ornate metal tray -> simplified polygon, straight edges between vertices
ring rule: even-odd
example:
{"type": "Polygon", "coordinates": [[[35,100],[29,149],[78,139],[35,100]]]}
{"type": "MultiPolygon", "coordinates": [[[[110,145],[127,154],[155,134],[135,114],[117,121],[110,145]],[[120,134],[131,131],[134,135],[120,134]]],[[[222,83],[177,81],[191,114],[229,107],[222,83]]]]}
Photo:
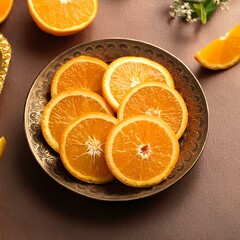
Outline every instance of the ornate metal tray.
{"type": "Polygon", "coordinates": [[[0,33],[0,94],[2,90],[4,85],[5,80],[9,66],[11,58],[11,47],[9,43],[5,37],[0,33]]]}
{"type": "Polygon", "coordinates": [[[208,110],[207,102],[202,89],[197,79],[187,67],[177,58],[168,52],[156,46],[146,43],[128,39],[117,39],[113,38],[94,41],[78,45],[64,52],[47,65],[37,77],[30,90],[26,101],[24,121],[26,136],[31,150],[35,158],[40,165],[52,178],[65,187],[79,194],[95,199],[109,201],[123,201],[137,199],[147,197],[158,193],[171,186],[184,176],[193,166],[199,158],[204,148],[206,141],[209,123],[208,110]],[[40,125],[41,115],[44,107],[50,98],[50,87],[51,81],[57,69],[65,62],[80,55],[88,55],[96,57],[108,62],[113,60],[122,56],[142,56],[153,60],[165,66],[170,72],[175,82],[175,87],[181,94],[185,100],[189,113],[189,120],[187,128],[184,134],[180,140],[180,156],[177,164],[175,168],[167,179],[158,185],[151,188],[141,189],[128,187],[117,181],[108,184],[100,185],[95,185],[81,182],[73,177],[67,172],[62,164],[58,154],[53,151],[45,141],[42,135],[40,125]]]}

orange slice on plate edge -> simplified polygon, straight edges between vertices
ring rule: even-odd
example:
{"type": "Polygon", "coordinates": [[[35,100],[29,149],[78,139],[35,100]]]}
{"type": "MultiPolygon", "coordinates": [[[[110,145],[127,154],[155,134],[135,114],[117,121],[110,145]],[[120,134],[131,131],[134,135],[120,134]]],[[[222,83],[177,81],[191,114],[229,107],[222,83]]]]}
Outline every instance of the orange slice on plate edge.
{"type": "Polygon", "coordinates": [[[67,126],[64,130],[61,136],[60,143],[60,156],[63,163],[66,169],[74,176],[82,181],[91,183],[100,184],[110,182],[115,178],[109,169],[106,163],[104,151],[105,143],[108,133],[112,128],[118,121],[114,116],[108,115],[104,113],[89,113],[77,118],[69,124],[67,126]]]}
{"type": "Polygon", "coordinates": [[[238,63],[240,60],[240,24],[239,24],[233,28],[222,37],[219,38],[211,42],[199,51],[194,55],[195,58],[203,67],[214,70],[222,69],[226,69],[231,67],[238,63]]]}
{"type": "Polygon", "coordinates": [[[0,24],[4,21],[6,20],[9,15],[13,5],[14,1],[15,0],[0,0],[0,24]]]}
{"type": "Polygon", "coordinates": [[[61,133],[64,127],[67,125],[77,117],[78,117],[85,113],[92,112],[103,112],[113,116],[113,112],[102,97],[96,93],[86,90],[70,90],[68,91],[64,91],[60,93],[50,100],[44,108],[42,115],[41,124],[42,132],[45,139],[50,146],[57,152],[59,152],[59,142],[61,133]]]}
{"type": "Polygon", "coordinates": [[[1,159],[5,151],[7,142],[6,141],[5,137],[1,137],[0,140],[0,159],[1,159]]]}
{"type": "Polygon", "coordinates": [[[174,168],[179,156],[179,143],[174,132],[164,121],[159,118],[154,116],[137,115],[122,120],[113,127],[109,134],[106,142],[105,153],[106,160],[109,168],[115,177],[123,183],[133,187],[150,187],[156,185],[168,177],[174,168]]]}
{"type": "Polygon", "coordinates": [[[105,72],[103,79],[102,87],[103,95],[106,100],[115,112],[117,112],[120,103],[127,92],[129,90],[138,84],[149,81],[156,81],[163,82],[167,84],[172,87],[174,87],[174,83],[172,78],[169,72],[165,67],[158,63],[153,61],[146,58],[140,57],[126,56],[128,57],[122,57],[115,60],[111,63],[105,72]]]}
{"type": "Polygon", "coordinates": [[[51,84],[51,96],[53,97],[62,91],[68,90],[85,89],[90,90],[97,93],[101,95],[102,93],[102,81],[103,75],[105,71],[108,66],[105,62],[97,58],[88,56],[79,56],[68,61],[59,68],[55,74],[51,84]]]}
{"type": "Polygon", "coordinates": [[[65,36],[77,33],[87,27],[95,18],[97,14],[98,8],[98,0],[61,0],[57,1],[41,0],[27,0],[28,4],[29,11],[34,21],[40,29],[48,33],[58,36],[65,36]]]}
{"type": "Polygon", "coordinates": [[[135,115],[150,115],[158,117],[162,119],[172,128],[176,135],[178,139],[182,136],[187,126],[188,120],[188,111],[184,100],[177,90],[163,83],[157,82],[146,82],[136,86],[129,91],[125,96],[119,107],[117,116],[119,120],[128,117],[135,115]]]}

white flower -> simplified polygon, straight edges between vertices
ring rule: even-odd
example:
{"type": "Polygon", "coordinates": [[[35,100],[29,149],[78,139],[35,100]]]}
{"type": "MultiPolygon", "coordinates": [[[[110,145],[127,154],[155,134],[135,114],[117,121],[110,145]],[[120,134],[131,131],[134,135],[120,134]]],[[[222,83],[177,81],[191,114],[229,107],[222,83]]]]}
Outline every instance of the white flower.
{"type": "MultiPolygon", "coordinates": [[[[190,23],[194,22],[198,19],[200,19],[200,17],[196,12],[194,5],[188,0],[173,0],[173,4],[170,6],[170,10],[169,15],[173,18],[175,18],[177,16],[185,18],[186,21],[190,23]]],[[[211,0],[210,3],[213,3],[220,7],[221,10],[228,10],[229,8],[228,3],[232,0],[211,0]]],[[[199,3],[203,3],[207,0],[198,0],[199,3]]],[[[216,9],[212,10],[215,11],[216,9]]]]}
{"type": "Polygon", "coordinates": [[[229,9],[228,2],[229,1],[224,1],[219,4],[220,5],[220,9],[223,10],[228,10],[229,9]]]}

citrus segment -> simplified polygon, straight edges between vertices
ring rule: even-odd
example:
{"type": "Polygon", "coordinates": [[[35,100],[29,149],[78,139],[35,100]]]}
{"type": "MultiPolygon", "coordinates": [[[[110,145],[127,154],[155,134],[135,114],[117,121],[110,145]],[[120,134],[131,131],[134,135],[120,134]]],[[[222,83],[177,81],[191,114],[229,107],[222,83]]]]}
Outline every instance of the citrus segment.
{"type": "Polygon", "coordinates": [[[104,151],[105,143],[108,133],[112,127],[116,124],[118,120],[112,116],[102,113],[90,113],[76,119],[67,126],[64,130],[61,136],[60,145],[60,156],[63,163],[66,168],[72,175],[81,180],[87,182],[98,184],[106,183],[112,181],[114,178],[106,163],[104,151]]]}
{"type": "Polygon", "coordinates": [[[230,67],[236,64],[240,61],[240,24],[231,29],[229,32],[227,32],[225,36],[221,37],[220,38],[213,41],[207,45],[202,49],[194,55],[195,59],[203,66],[207,68],[215,70],[220,69],[225,69],[230,67]]]}
{"type": "Polygon", "coordinates": [[[106,142],[105,153],[107,163],[109,168],[115,177],[125,184],[134,187],[147,187],[156,185],[168,177],[172,171],[178,159],[179,153],[179,144],[175,134],[169,126],[162,120],[153,116],[138,115],[124,119],[115,125],[110,132],[106,142]]]}
{"type": "Polygon", "coordinates": [[[150,115],[158,117],[162,119],[172,128],[176,135],[179,140],[186,128],[188,120],[188,113],[186,105],[182,97],[175,89],[170,87],[163,83],[157,82],[146,82],[136,86],[128,92],[121,103],[119,107],[118,114],[118,119],[121,120],[124,118],[134,115],[150,115]]]}
{"type": "Polygon", "coordinates": [[[15,0],[0,0],[0,23],[2,23],[8,16],[12,8],[14,1],[15,0]]]}
{"type": "Polygon", "coordinates": [[[0,140],[0,159],[1,159],[3,155],[6,148],[6,139],[3,137],[1,137],[0,140]]]}
{"type": "Polygon", "coordinates": [[[81,89],[85,89],[90,90],[97,93],[101,95],[102,93],[102,81],[103,75],[105,71],[108,66],[105,62],[99,59],[93,57],[87,56],[79,56],[67,62],[60,67],[54,76],[51,86],[51,95],[52,97],[62,91],[68,90],[81,89]]]}
{"type": "Polygon", "coordinates": [[[128,91],[135,86],[143,82],[156,81],[163,82],[167,84],[172,87],[174,87],[174,83],[172,78],[170,74],[167,69],[158,63],[142,57],[122,57],[113,61],[109,66],[105,72],[103,79],[103,85],[102,89],[104,97],[115,112],[117,112],[120,103],[127,92],[128,91]]]}
{"type": "Polygon", "coordinates": [[[33,19],[40,29],[48,33],[58,36],[64,36],[77,33],[89,25],[95,18],[97,13],[98,7],[98,0],[45,0],[28,0],[28,7],[31,15],[33,19]]]}
{"type": "Polygon", "coordinates": [[[43,111],[41,122],[41,126],[43,135],[45,139],[48,143],[55,151],[59,152],[59,141],[62,130],[67,125],[76,118],[87,112],[103,112],[111,115],[113,114],[110,108],[106,103],[102,97],[95,93],[87,90],[71,90],[67,91],[63,91],[50,100],[45,107],[43,111]]]}

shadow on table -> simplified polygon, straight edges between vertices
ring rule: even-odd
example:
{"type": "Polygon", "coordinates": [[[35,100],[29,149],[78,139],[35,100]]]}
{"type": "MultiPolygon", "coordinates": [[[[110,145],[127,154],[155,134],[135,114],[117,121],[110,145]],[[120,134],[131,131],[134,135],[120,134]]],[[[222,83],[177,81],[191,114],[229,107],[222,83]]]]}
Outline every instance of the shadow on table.
{"type": "Polygon", "coordinates": [[[39,29],[33,21],[27,21],[26,24],[25,31],[23,34],[22,38],[24,38],[24,42],[23,46],[25,47],[25,51],[30,53],[35,56],[35,59],[39,58],[41,59],[46,58],[47,62],[51,61],[61,53],[74,46],[90,40],[92,35],[92,31],[95,26],[92,25],[80,32],[76,34],[68,36],[55,36],[51,34],[46,33],[39,29]]]}
{"type": "Polygon", "coordinates": [[[111,224],[123,222],[135,221],[146,216],[151,212],[160,211],[163,216],[170,212],[174,212],[185,200],[185,199],[190,193],[194,184],[194,181],[197,177],[196,172],[193,168],[189,174],[194,174],[190,181],[184,178],[169,188],[154,196],[141,199],[122,202],[100,201],[85,197],[68,190],[58,184],[43,171],[34,158],[30,151],[26,151],[27,147],[28,148],[26,140],[21,149],[25,149],[25,152],[19,153],[19,157],[25,155],[25,163],[18,161],[21,180],[29,192],[32,199],[40,204],[41,207],[55,215],[56,217],[78,222],[85,224],[87,222],[94,222],[98,224],[106,224],[111,222],[111,224]]]}

